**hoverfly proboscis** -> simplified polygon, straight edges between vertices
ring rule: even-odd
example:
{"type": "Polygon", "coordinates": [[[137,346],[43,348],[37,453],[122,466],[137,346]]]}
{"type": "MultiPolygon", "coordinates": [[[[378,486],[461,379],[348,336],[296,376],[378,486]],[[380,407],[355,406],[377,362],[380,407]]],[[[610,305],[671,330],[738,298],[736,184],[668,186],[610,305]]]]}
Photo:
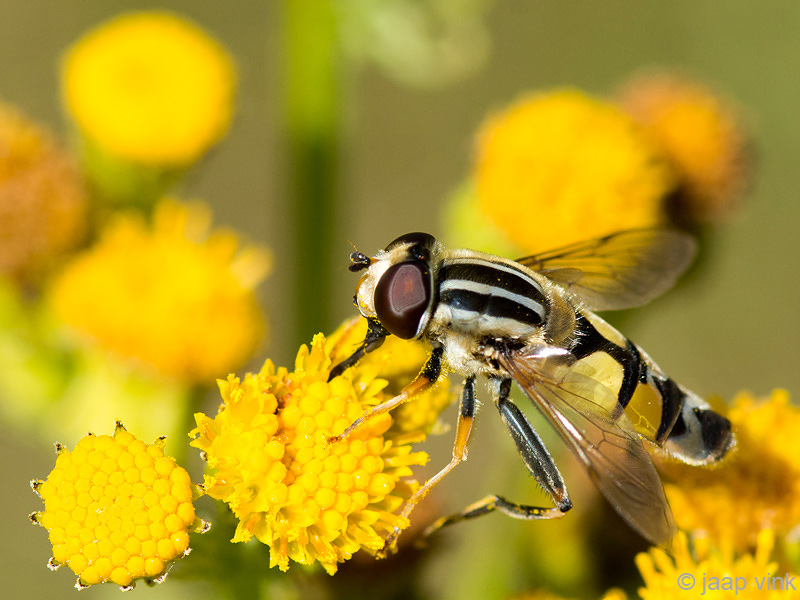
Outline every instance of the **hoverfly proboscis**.
{"type": "MultiPolygon", "coordinates": [[[[412,233],[397,238],[373,258],[356,251],[350,255],[352,272],[364,271],[353,300],[369,325],[366,338],[351,356],[331,369],[331,380],[381,344],[387,335],[427,341],[433,351],[417,377],[395,397],[369,410],[330,442],[343,439],[368,419],[393,408],[434,385],[446,369],[464,375],[452,460],[408,499],[400,515],[406,522],[415,505],[465,457],[476,410],[476,376],[487,376],[493,400],[528,470],[552,499],[554,507],[527,506],[493,494],[430,526],[427,531],[496,510],[521,519],[559,518],[573,506],[563,479],[547,448],[523,412],[509,398],[512,379],[547,418],[587,470],[600,491],[630,526],[652,543],[666,547],[676,529],[661,481],[642,441],[688,464],[703,465],[718,462],[735,443],[729,422],[697,395],[670,379],[646,353],[592,311],[624,309],[642,305],[670,288],[692,261],[696,243],[688,234],[668,229],[639,229],[620,232],[514,261],[471,250],[448,250],[430,234],[412,233]]],[[[399,527],[388,534],[384,552],[391,548],[400,533],[399,527]]]]}

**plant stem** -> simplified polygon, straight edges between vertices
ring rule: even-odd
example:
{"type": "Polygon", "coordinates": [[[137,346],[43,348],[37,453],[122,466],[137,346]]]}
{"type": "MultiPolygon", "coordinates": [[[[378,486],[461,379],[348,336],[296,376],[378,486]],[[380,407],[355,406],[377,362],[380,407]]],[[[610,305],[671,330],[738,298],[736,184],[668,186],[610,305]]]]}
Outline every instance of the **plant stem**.
{"type": "Polygon", "coordinates": [[[288,132],[291,166],[290,195],[294,216],[294,256],[296,267],[295,301],[296,311],[294,348],[309,340],[313,334],[329,327],[332,274],[332,239],[334,234],[338,180],[337,158],[340,138],[340,73],[339,48],[333,0],[287,0],[285,7],[285,55],[288,132]]]}

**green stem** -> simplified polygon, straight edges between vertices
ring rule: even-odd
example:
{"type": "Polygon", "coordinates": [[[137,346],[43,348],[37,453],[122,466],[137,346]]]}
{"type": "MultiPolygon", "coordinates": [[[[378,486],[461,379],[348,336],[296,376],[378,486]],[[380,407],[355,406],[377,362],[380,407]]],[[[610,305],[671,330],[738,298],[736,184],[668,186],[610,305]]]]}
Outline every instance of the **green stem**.
{"type": "Polygon", "coordinates": [[[333,266],[331,249],[335,226],[335,212],[338,188],[337,158],[340,138],[340,73],[339,48],[333,0],[286,0],[285,55],[288,131],[291,166],[291,200],[294,211],[294,256],[297,267],[295,291],[296,321],[294,347],[309,340],[314,333],[325,330],[331,325],[329,308],[333,266]]]}
{"type": "MultiPolygon", "coordinates": [[[[190,450],[188,433],[195,428],[194,414],[200,410],[208,388],[199,384],[195,384],[186,391],[181,412],[177,421],[178,430],[175,435],[177,439],[170,446],[171,455],[179,465],[186,469],[190,469],[190,459],[189,450],[190,450]]],[[[195,474],[191,469],[189,473],[195,474]]]]}

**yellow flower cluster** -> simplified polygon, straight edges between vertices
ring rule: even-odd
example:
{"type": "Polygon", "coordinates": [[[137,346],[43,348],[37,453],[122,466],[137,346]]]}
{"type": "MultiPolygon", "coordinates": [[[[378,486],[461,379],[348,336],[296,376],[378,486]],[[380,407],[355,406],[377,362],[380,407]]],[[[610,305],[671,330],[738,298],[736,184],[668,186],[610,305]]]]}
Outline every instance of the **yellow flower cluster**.
{"type": "Polygon", "coordinates": [[[56,314],[73,329],[89,337],[105,348],[124,357],[134,358],[155,366],[161,373],[191,382],[211,381],[219,372],[229,372],[247,360],[261,336],[264,322],[253,290],[267,272],[269,262],[266,250],[253,247],[240,249],[236,235],[226,231],[209,232],[210,212],[200,204],[185,206],[166,200],[157,206],[151,227],[138,215],[122,214],[107,229],[98,243],[75,258],[56,279],[51,290],[50,300],[56,314]]]}
{"type": "Polygon", "coordinates": [[[526,97],[486,122],[479,133],[475,179],[480,208],[509,239],[525,253],[534,253],[624,229],[657,225],[664,222],[663,199],[675,186],[675,176],[654,145],[629,117],[609,103],[603,102],[576,90],[559,90],[526,97]]]}
{"type": "Polygon", "coordinates": [[[759,532],[753,552],[737,555],[729,546],[717,547],[710,545],[707,538],[694,539],[691,548],[686,534],[681,531],[669,555],[663,549],[654,548],[637,556],[636,562],[646,585],[638,590],[642,600],[670,600],[677,598],[734,598],[742,600],[800,598],[800,588],[784,587],[788,576],[800,581],[800,577],[779,571],[777,562],[771,557],[774,546],[774,532],[767,529],[759,532]],[[772,581],[772,577],[780,577],[781,581],[772,581]]]}
{"type": "Polygon", "coordinates": [[[44,501],[45,510],[31,515],[32,520],[46,529],[53,548],[52,568],[67,565],[78,577],[77,588],[111,581],[125,588],[132,587],[137,579],[155,580],[165,576],[170,563],[189,553],[189,533],[205,526],[196,519],[192,501],[198,489],[191,484],[188,473],[163,452],[163,439],[149,446],[137,439],[118,423],[114,435],[89,435],[80,440],[72,452],[57,445],[58,456],[55,467],[45,481],[35,480],[31,485],[44,501]]]}
{"type": "Polygon", "coordinates": [[[378,378],[379,369],[375,364],[359,365],[328,382],[332,361],[331,350],[321,333],[314,338],[310,349],[303,345],[297,356],[294,371],[276,367],[268,360],[259,374],[247,374],[242,380],[233,376],[219,383],[224,402],[214,419],[199,412],[192,445],[202,450],[210,468],[205,480],[207,495],[227,503],[240,521],[233,541],[247,541],[254,537],[270,547],[271,565],[286,571],[290,560],[303,564],[320,563],[330,575],[360,548],[375,553],[384,546],[383,534],[407,525],[394,513],[419,486],[411,479],[413,466],[424,464],[428,458],[424,452],[412,452],[410,443],[425,438],[424,431],[397,431],[390,413],[371,419],[340,443],[328,444],[329,437],[339,434],[369,408],[389,398],[384,392],[387,382],[378,378]]]}
{"type": "Polygon", "coordinates": [[[191,164],[225,133],[231,119],[235,77],[232,61],[220,44],[195,25],[170,13],[160,12],[123,14],[86,35],[67,51],[63,63],[62,84],[66,107],[83,133],[89,140],[122,159],[144,164],[178,166],[191,164]]]}
{"type": "Polygon", "coordinates": [[[757,399],[745,392],[736,397],[728,414],[737,436],[737,450],[714,469],[705,469],[669,462],[661,465],[661,471],[667,479],[665,490],[679,528],[685,531],[707,536],[720,546],[730,546],[739,552],[754,548],[760,530],[773,529],[780,536],[785,536],[800,525],[800,439],[796,433],[800,430],[800,408],[791,404],[787,391],[775,390],[768,399],[757,399]]]}
{"type": "Polygon", "coordinates": [[[80,173],[71,158],[56,145],[50,135],[11,107],[0,103],[0,224],[0,273],[17,278],[31,278],[77,244],[85,233],[86,196],[80,173]]]}
{"type": "MultiPolygon", "coordinates": [[[[393,396],[398,394],[420,371],[430,355],[430,348],[427,343],[417,340],[406,340],[393,336],[388,336],[378,351],[367,354],[359,364],[359,369],[377,370],[381,378],[387,380],[388,384],[384,391],[388,395],[393,396]]],[[[414,397],[413,401],[402,404],[393,410],[394,423],[392,429],[401,432],[422,432],[426,434],[439,431],[444,427],[439,424],[439,417],[442,412],[453,400],[448,380],[445,378],[432,389],[414,397]]],[[[367,320],[358,317],[346,322],[329,337],[326,348],[331,354],[331,361],[334,365],[349,357],[356,348],[364,340],[367,330],[367,320]]]]}
{"type": "Polygon", "coordinates": [[[750,167],[747,135],[742,126],[740,117],[723,98],[703,85],[672,74],[658,73],[634,77],[619,94],[622,107],[645,129],[679,174],[679,190],[672,200],[676,204],[672,208],[674,218],[690,223],[713,223],[731,214],[747,186],[750,167]]]}

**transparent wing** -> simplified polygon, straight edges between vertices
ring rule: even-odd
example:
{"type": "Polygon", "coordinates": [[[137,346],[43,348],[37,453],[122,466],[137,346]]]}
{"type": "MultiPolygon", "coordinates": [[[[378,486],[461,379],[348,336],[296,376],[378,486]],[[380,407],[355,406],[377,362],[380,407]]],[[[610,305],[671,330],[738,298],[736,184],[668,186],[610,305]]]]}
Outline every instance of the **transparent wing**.
{"type": "Polygon", "coordinates": [[[546,276],[569,291],[585,303],[589,309],[600,311],[624,309],[642,305],[668,290],[689,265],[695,253],[696,245],[694,239],[688,234],[673,229],[635,229],[612,234],[547,252],[522,258],[518,262],[546,276]]]}
{"type": "Polygon", "coordinates": [[[571,370],[570,361],[552,357],[538,349],[531,353],[523,355],[512,351],[500,352],[499,362],[514,378],[526,394],[554,425],[561,436],[587,469],[599,490],[623,518],[644,537],[656,545],[667,547],[675,532],[675,526],[661,481],[651,460],[632,424],[624,412],[616,412],[617,396],[598,381],[571,370]]]}

